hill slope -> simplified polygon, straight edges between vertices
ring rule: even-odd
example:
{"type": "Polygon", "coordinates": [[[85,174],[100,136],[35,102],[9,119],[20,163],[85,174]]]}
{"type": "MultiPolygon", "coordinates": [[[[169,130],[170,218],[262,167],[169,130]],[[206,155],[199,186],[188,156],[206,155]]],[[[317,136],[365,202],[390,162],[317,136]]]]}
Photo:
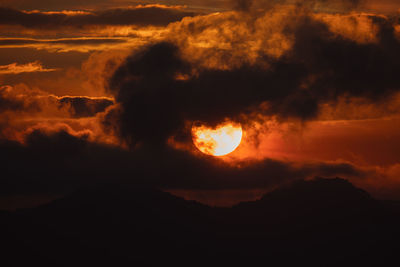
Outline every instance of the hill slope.
{"type": "Polygon", "coordinates": [[[16,266],[39,262],[44,266],[115,266],[133,264],[153,266],[172,262],[178,266],[216,265],[239,264],[250,266],[261,260],[267,261],[275,266],[289,266],[306,263],[310,266],[343,266],[376,265],[385,266],[384,261],[396,260],[397,247],[392,245],[400,236],[398,228],[399,218],[397,209],[374,199],[345,180],[319,178],[311,181],[303,181],[275,190],[257,201],[242,203],[232,208],[213,208],[179,198],[164,192],[144,187],[109,185],[80,191],[41,207],[10,213],[0,213],[3,242],[9,248],[4,251],[8,262],[16,266]]]}

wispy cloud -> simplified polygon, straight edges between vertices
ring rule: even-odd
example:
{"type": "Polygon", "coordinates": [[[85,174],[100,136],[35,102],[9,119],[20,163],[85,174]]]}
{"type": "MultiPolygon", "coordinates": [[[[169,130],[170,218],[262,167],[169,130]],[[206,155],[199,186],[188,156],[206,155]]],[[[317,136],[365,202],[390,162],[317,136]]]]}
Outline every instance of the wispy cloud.
{"type": "Polygon", "coordinates": [[[133,45],[137,42],[141,41],[137,38],[122,38],[103,37],[99,38],[93,37],[79,37],[77,38],[69,38],[47,39],[23,38],[0,38],[0,48],[32,48],[40,50],[48,50],[54,52],[61,52],[76,51],[85,52],[101,50],[106,50],[121,47],[121,45],[133,45]]]}
{"type": "Polygon", "coordinates": [[[52,12],[30,11],[23,11],[10,8],[0,7],[0,25],[17,25],[29,28],[37,28],[41,29],[48,28],[64,28],[66,27],[79,28],[97,25],[132,25],[145,26],[150,25],[161,26],[165,26],[172,22],[178,21],[187,16],[194,16],[195,13],[187,11],[177,6],[170,7],[159,5],[150,5],[148,6],[140,6],[124,8],[107,9],[105,10],[89,12],[52,12]]]}
{"type": "Polygon", "coordinates": [[[13,63],[6,65],[4,65],[0,66],[0,74],[16,74],[34,72],[50,72],[58,70],[56,69],[46,68],[42,66],[42,64],[38,61],[34,61],[36,62],[32,62],[24,64],[13,63]]]}

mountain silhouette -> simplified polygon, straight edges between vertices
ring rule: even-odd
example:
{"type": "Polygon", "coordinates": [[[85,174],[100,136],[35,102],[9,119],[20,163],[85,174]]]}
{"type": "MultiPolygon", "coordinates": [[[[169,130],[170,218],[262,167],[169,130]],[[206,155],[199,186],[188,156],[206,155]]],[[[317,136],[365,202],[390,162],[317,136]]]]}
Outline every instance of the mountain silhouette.
{"type": "Polygon", "coordinates": [[[316,178],[311,181],[298,181],[267,194],[257,201],[241,203],[233,208],[234,213],[243,213],[247,218],[252,217],[252,221],[257,221],[264,225],[270,223],[291,223],[295,219],[298,226],[301,221],[308,225],[325,223],[332,223],[332,220],[365,219],[364,217],[374,216],[381,213],[382,205],[379,201],[374,199],[366,192],[353,186],[349,181],[338,178],[332,179],[316,178]]]}
{"type": "Polygon", "coordinates": [[[374,199],[366,192],[339,178],[333,179],[317,178],[309,181],[299,181],[270,192],[257,201],[241,203],[231,208],[216,208],[185,200],[162,191],[143,186],[110,184],[84,189],[40,207],[9,212],[0,212],[0,219],[2,242],[5,247],[2,266],[22,266],[28,264],[39,263],[43,266],[123,266],[130,264],[141,266],[153,266],[169,264],[177,266],[256,265],[289,266],[306,264],[310,266],[387,266],[398,260],[396,243],[399,237],[400,206],[393,202],[385,202],[374,199]]]}

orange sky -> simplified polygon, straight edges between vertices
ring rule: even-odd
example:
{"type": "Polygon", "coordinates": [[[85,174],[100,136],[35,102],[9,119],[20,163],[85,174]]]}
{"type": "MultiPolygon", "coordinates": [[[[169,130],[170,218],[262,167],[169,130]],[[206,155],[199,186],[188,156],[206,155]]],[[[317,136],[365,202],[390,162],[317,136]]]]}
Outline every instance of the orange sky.
{"type": "MultiPolygon", "coordinates": [[[[400,39],[400,27],[396,20],[400,6],[395,0],[375,1],[369,0],[365,5],[333,12],[311,10],[306,7],[300,10],[289,1],[284,1],[266,10],[234,11],[230,1],[150,1],[164,6],[134,6],[140,1],[32,1],[26,0],[12,1],[2,0],[0,5],[9,9],[0,12],[16,12],[13,16],[0,18],[0,137],[23,142],[25,134],[39,128],[54,131],[65,129],[74,136],[89,133],[90,141],[126,147],[116,134],[103,129],[102,121],[110,109],[118,108],[118,104],[108,104],[95,112],[93,107],[105,99],[113,102],[116,94],[109,90],[109,80],[128,55],[134,54],[146,45],[162,41],[167,41],[177,46],[184,60],[193,66],[192,73],[180,73],[180,79],[184,80],[209,70],[235,70],[246,64],[268,70],[274,62],[291,55],[295,49],[296,39],[290,31],[303,21],[303,15],[312,18],[326,26],[335,38],[362,45],[377,45],[380,41],[378,20],[393,22],[394,31],[400,39]],[[84,97],[85,108],[93,111],[90,115],[76,116],[76,106],[71,102],[59,104],[63,97],[84,97]],[[74,12],[49,12],[47,11],[74,10],[74,12]],[[268,60],[259,63],[260,55],[268,60]],[[122,13],[116,13],[114,7],[119,7],[122,13]]],[[[352,97],[336,101],[325,101],[317,116],[307,121],[294,119],[284,120],[275,116],[265,116],[255,108],[252,115],[245,114],[247,122],[242,143],[237,150],[225,159],[229,162],[257,161],[267,158],[293,162],[346,162],[373,173],[369,179],[353,181],[380,196],[393,196],[400,187],[399,165],[400,161],[400,98],[397,93],[379,102],[375,103],[352,97]]],[[[308,77],[309,81],[304,81],[304,87],[311,86],[318,77],[308,77]]]]}

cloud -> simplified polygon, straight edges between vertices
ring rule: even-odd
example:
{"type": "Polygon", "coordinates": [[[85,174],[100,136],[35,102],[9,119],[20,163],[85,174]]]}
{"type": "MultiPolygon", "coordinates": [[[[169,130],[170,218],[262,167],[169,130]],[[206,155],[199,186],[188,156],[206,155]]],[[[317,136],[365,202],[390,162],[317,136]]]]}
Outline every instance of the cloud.
{"type": "Polygon", "coordinates": [[[77,28],[88,27],[97,25],[130,25],[145,26],[149,25],[160,26],[165,26],[172,22],[181,20],[183,17],[196,15],[195,13],[187,11],[179,7],[170,7],[158,5],[151,5],[147,6],[138,6],[130,8],[119,8],[88,12],[42,12],[38,11],[32,12],[18,10],[4,7],[0,8],[0,25],[18,25],[27,28],[39,29],[66,28],[70,27],[77,28]]]}
{"type": "MultiPolygon", "coordinates": [[[[90,132],[90,138],[101,139],[103,132],[100,126],[97,116],[115,103],[111,98],[101,97],[69,96],[58,97],[36,89],[32,89],[24,86],[18,86],[14,87],[8,86],[4,86],[0,88],[0,138],[14,140],[22,141],[27,132],[37,128],[63,128],[67,127],[73,131],[83,131],[90,132]]],[[[112,138],[104,137],[103,141],[107,143],[112,138]]]]}
{"type": "Polygon", "coordinates": [[[0,46],[10,47],[25,46],[29,45],[44,44],[50,45],[52,44],[57,45],[61,44],[72,45],[77,45],[94,44],[92,45],[101,44],[105,44],[122,43],[127,41],[127,38],[71,38],[49,39],[43,39],[21,38],[0,38],[0,46]]]}
{"type": "Polygon", "coordinates": [[[57,131],[47,132],[43,130],[35,130],[25,137],[25,144],[1,140],[0,159],[3,165],[0,190],[0,195],[19,194],[48,193],[63,193],[80,188],[106,182],[123,182],[153,186],[159,188],[182,189],[222,189],[267,188],[288,182],[288,181],[321,175],[343,175],[349,177],[363,177],[366,173],[349,164],[345,163],[321,163],[297,164],[269,159],[252,164],[236,167],[208,157],[198,157],[186,152],[170,149],[162,151],[148,147],[135,151],[129,151],[116,147],[88,141],[88,136],[84,132],[73,135],[65,131],[57,131]]]}
{"type": "Polygon", "coordinates": [[[60,97],[43,92],[39,90],[33,90],[21,87],[2,86],[4,87],[0,87],[0,100],[2,104],[0,107],[0,112],[9,111],[30,113],[31,114],[37,112],[47,112],[49,116],[54,115],[54,113],[50,115],[50,110],[59,110],[60,114],[64,114],[61,112],[66,110],[72,117],[89,117],[103,111],[114,103],[112,99],[104,97],[71,96],[64,96],[60,97]]]}
{"type": "Polygon", "coordinates": [[[109,50],[117,48],[122,48],[125,46],[133,46],[141,41],[136,38],[130,38],[118,37],[120,38],[110,37],[99,38],[93,37],[77,37],[75,38],[45,39],[21,38],[0,38],[0,48],[32,48],[40,50],[47,50],[51,52],[66,52],[73,51],[86,52],[102,50],[109,50]]]}
{"type": "Polygon", "coordinates": [[[106,98],[83,97],[81,96],[65,96],[57,98],[60,108],[68,107],[69,111],[70,111],[72,116],[77,118],[84,117],[90,117],[94,116],[98,113],[105,111],[107,107],[108,107],[114,104],[113,100],[106,98]]]}
{"type": "Polygon", "coordinates": [[[233,0],[233,5],[236,10],[248,12],[256,12],[261,9],[270,9],[277,5],[295,5],[309,8],[315,10],[322,11],[320,10],[329,11],[347,11],[354,8],[358,7],[366,1],[362,0],[271,0],[233,0]]]}
{"type": "MultiPolygon", "coordinates": [[[[271,117],[279,123],[295,121],[303,124],[324,116],[335,119],[343,115],[328,113],[327,105],[333,110],[342,105],[349,110],[360,100],[367,110],[363,118],[368,117],[399,93],[400,85],[397,71],[400,67],[399,40],[395,30],[397,24],[394,18],[367,14],[341,14],[315,13],[306,8],[293,5],[278,6],[255,13],[254,4],[241,10],[184,18],[167,26],[163,42],[146,43],[121,62],[122,54],[109,64],[106,56],[96,53],[83,68],[92,72],[97,79],[92,83],[101,91],[103,84],[99,80],[108,79],[107,89],[115,98],[115,102],[106,98],[55,96],[32,91],[16,92],[7,87],[1,89],[0,100],[1,162],[6,166],[0,188],[1,194],[63,192],[89,185],[113,180],[146,184],[167,189],[186,189],[201,190],[270,188],[292,180],[320,176],[342,176],[361,181],[371,174],[375,178],[373,170],[366,170],[346,161],[308,161],[299,162],[267,158],[247,159],[233,163],[167,146],[170,140],[183,142],[194,149],[190,134],[191,123],[198,121],[213,125],[227,119],[241,122],[246,131],[256,121],[271,117]],[[21,138],[9,138],[9,129],[19,132],[21,138]],[[109,138],[118,137],[117,142],[105,141],[103,129],[109,138]],[[108,144],[119,142],[129,145],[129,149],[108,144]],[[50,117],[60,117],[56,125],[50,117]],[[103,130],[97,123],[101,119],[103,130]],[[38,120],[32,122],[34,116],[38,116],[38,120]],[[88,117],[93,120],[81,122],[88,117]],[[6,139],[20,140],[15,142],[6,139]]],[[[141,25],[166,25],[171,21],[162,17],[157,23],[153,17],[123,17],[119,12],[138,12],[135,8],[131,10],[96,11],[85,13],[13,11],[16,18],[2,17],[3,22],[37,30],[54,21],[54,30],[62,26],[60,20],[65,20],[66,27],[78,27],[79,22],[85,25],[122,25],[126,23],[141,25]],[[27,25],[33,17],[36,22],[27,25]]],[[[108,44],[125,44],[125,38],[36,40],[8,38],[3,45],[26,45],[63,46],[108,44]]],[[[161,12],[158,7],[143,7],[140,12],[161,12]]],[[[386,111],[382,115],[396,113],[397,102],[386,111]]],[[[398,174],[398,166],[389,173],[398,174]]]]}
{"type": "MultiPolygon", "coordinates": [[[[399,92],[400,86],[397,71],[400,67],[400,57],[397,52],[400,48],[400,43],[395,35],[393,22],[383,17],[372,17],[377,30],[376,41],[366,42],[344,38],[336,32],[332,32],[329,26],[309,13],[298,14],[290,11],[291,17],[285,19],[294,22],[285,28],[285,36],[293,40],[293,44],[279,57],[272,56],[267,52],[259,51],[253,62],[238,60],[238,64],[227,65],[222,68],[200,65],[184,52],[188,44],[177,41],[165,42],[147,46],[126,59],[111,79],[109,88],[121,106],[110,113],[105,124],[113,129],[132,147],[142,142],[162,144],[173,135],[178,135],[187,130],[187,122],[201,121],[214,125],[226,119],[235,120],[247,124],[242,115],[259,114],[267,116],[276,116],[279,120],[298,119],[304,122],[315,119],[319,116],[322,105],[334,103],[344,98],[360,98],[372,103],[382,103],[399,92]]],[[[205,49],[211,52],[200,56],[212,59],[215,50],[218,63],[220,56],[218,50],[211,47],[205,49]]],[[[223,53],[235,57],[236,49],[228,47],[223,53]]],[[[195,36],[201,34],[196,31],[196,26],[191,26],[191,30],[182,35],[188,37],[192,31],[195,36]]],[[[236,41],[245,40],[245,33],[236,41]]],[[[173,31],[178,39],[180,31],[173,31]]]]}
{"type": "MultiPolygon", "coordinates": [[[[27,100],[24,96],[25,95],[19,95],[12,87],[8,86],[4,86],[0,88],[0,99],[2,104],[0,107],[1,107],[0,111],[2,112],[11,110],[12,111],[20,111],[24,110],[27,112],[37,111],[40,110],[40,106],[36,104],[29,101],[24,101],[27,100]]],[[[32,91],[32,96],[34,96],[36,92],[34,94],[32,91]]]]}
{"type": "Polygon", "coordinates": [[[6,65],[0,66],[0,75],[3,74],[17,74],[29,72],[49,72],[58,70],[56,69],[50,69],[43,67],[41,63],[37,61],[33,62],[32,62],[24,64],[13,63],[6,65]]]}
{"type": "MultiPolygon", "coordinates": [[[[282,4],[305,3],[312,6],[320,7],[321,5],[339,8],[350,7],[365,6],[370,9],[388,12],[392,12],[398,9],[397,0],[323,0],[307,0],[303,1],[297,0],[222,0],[215,1],[209,0],[163,0],[162,3],[166,5],[186,5],[190,8],[195,8],[210,11],[225,11],[233,8],[241,10],[249,10],[249,6],[255,9],[261,7],[272,6],[275,4],[282,4]]],[[[39,2],[32,0],[1,0],[2,5],[5,6],[28,10],[33,10],[37,9],[44,10],[57,10],[70,9],[74,10],[81,9],[88,10],[98,8],[102,9],[107,8],[124,5],[128,5],[138,3],[143,3],[143,1],[133,0],[128,1],[98,0],[73,0],[65,1],[43,0],[39,2]]],[[[147,3],[157,4],[161,1],[153,0],[149,0],[145,2],[147,3]]]]}
{"type": "Polygon", "coordinates": [[[72,0],[64,1],[44,0],[40,1],[32,0],[0,0],[1,6],[3,6],[26,9],[30,10],[34,9],[53,10],[57,10],[69,8],[71,9],[86,8],[105,6],[112,4],[113,0],[72,0]]]}

